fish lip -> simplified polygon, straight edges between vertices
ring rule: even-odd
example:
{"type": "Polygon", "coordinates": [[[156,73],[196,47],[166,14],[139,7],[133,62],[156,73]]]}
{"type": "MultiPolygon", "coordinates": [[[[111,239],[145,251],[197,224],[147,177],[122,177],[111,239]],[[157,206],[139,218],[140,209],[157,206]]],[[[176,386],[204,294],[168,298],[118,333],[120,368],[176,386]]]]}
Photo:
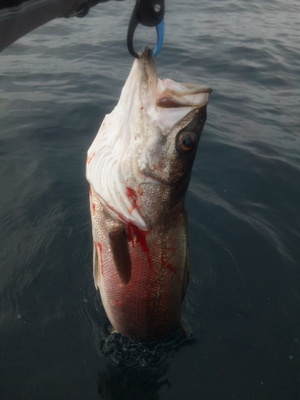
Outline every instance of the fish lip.
{"type": "Polygon", "coordinates": [[[151,64],[153,64],[156,70],[155,63],[153,53],[153,52],[149,47],[145,46],[139,53],[139,59],[137,60],[151,64]]]}
{"type": "Polygon", "coordinates": [[[147,91],[147,96],[152,96],[156,99],[155,106],[159,108],[182,108],[186,107],[201,108],[207,105],[208,101],[208,98],[212,91],[211,87],[200,84],[192,84],[176,82],[171,79],[159,79],[153,54],[153,52],[149,47],[144,47],[139,53],[139,58],[135,60],[138,70],[141,75],[142,84],[147,91]],[[190,96],[204,95],[202,101],[191,101],[190,96]]]}
{"type": "Polygon", "coordinates": [[[144,76],[144,82],[147,82],[148,89],[153,84],[155,88],[156,87],[158,78],[157,71],[153,54],[152,50],[146,46],[140,51],[139,55],[139,59],[136,60],[141,71],[144,76]]]}
{"type": "Polygon", "coordinates": [[[151,58],[154,62],[153,52],[149,47],[145,46],[139,53],[139,59],[142,60],[140,59],[145,59],[150,60],[151,58]]]}

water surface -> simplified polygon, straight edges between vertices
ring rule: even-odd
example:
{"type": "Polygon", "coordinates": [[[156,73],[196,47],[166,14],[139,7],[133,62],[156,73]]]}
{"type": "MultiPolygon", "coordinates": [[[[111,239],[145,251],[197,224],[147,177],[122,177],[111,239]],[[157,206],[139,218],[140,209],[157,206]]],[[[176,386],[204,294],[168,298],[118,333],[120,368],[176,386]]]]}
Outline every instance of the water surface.
{"type": "MultiPolygon", "coordinates": [[[[86,152],[103,118],[115,105],[133,60],[127,53],[125,36],[133,2],[110,2],[96,6],[84,19],[57,20],[24,37],[1,54],[0,65],[0,218],[1,222],[0,241],[0,398],[4,400],[114,399],[209,400],[247,399],[264,400],[299,400],[300,260],[299,232],[300,218],[300,131],[299,108],[300,82],[299,1],[262,1],[224,0],[217,3],[192,1],[186,3],[174,0],[167,7],[165,45],[157,61],[159,75],[181,81],[209,84],[213,89],[208,110],[208,118],[201,141],[186,202],[190,221],[191,278],[183,308],[183,319],[191,338],[180,346],[171,341],[159,349],[144,350],[140,368],[120,368],[108,356],[113,350],[122,355],[124,342],[105,342],[105,355],[98,350],[107,338],[107,321],[92,280],[92,243],[85,166],[86,152]],[[162,361],[150,369],[142,366],[148,360],[153,361],[159,355],[162,361]]],[[[155,43],[154,32],[140,29],[136,46],[155,43]]]]}

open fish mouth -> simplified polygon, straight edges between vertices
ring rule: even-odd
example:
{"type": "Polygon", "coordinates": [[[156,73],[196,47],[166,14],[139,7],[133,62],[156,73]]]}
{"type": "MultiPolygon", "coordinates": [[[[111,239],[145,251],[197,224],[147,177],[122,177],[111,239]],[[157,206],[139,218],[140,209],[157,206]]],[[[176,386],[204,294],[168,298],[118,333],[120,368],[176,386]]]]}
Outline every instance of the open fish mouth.
{"type": "Polygon", "coordinates": [[[91,187],[90,198],[94,248],[94,274],[95,284],[99,289],[106,313],[115,331],[135,340],[145,341],[163,338],[180,327],[180,312],[189,276],[189,264],[187,230],[187,221],[184,205],[185,194],[188,187],[198,145],[206,119],[206,107],[211,89],[204,85],[179,83],[169,79],[161,80],[158,76],[151,50],[146,48],[134,62],[123,89],[118,103],[112,112],[105,117],[94,141],[88,151],[86,175],[91,187]]]}

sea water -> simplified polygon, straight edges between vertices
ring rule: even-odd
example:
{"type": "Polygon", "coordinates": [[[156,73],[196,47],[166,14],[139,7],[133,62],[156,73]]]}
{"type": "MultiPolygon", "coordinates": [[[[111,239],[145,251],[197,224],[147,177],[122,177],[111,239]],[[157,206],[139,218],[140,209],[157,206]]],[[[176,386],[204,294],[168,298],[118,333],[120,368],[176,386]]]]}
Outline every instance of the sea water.
{"type": "MultiPolygon", "coordinates": [[[[298,0],[251,1],[235,0],[185,2],[174,0],[166,4],[166,27],[164,47],[157,59],[158,75],[179,81],[209,85],[213,88],[208,107],[208,117],[201,140],[186,201],[189,218],[191,265],[190,281],[183,308],[183,321],[189,336],[184,343],[173,341],[141,351],[108,335],[108,323],[92,279],[92,240],[85,166],[86,153],[104,116],[115,106],[133,61],[126,48],[126,31],[134,3],[129,1],[98,4],[85,18],[56,20],[27,35],[0,54],[0,308],[0,400],[95,400],[99,399],[128,400],[142,399],[179,400],[299,400],[300,280],[300,116],[299,111],[300,79],[300,14],[298,0]],[[130,351],[129,364],[121,361],[126,349],[130,351]],[[131,365],[136,357],[139,365],[131,365]]],[[[138,28],[135,38],[135,48],[155,45],[155,29],[138,28]]]]}

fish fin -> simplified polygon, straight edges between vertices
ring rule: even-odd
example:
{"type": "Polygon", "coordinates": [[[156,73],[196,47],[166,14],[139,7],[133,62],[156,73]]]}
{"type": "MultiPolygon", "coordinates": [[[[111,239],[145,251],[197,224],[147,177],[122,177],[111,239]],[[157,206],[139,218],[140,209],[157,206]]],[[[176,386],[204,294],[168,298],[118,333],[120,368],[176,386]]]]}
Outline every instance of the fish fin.
{"type": "Polygon", "coordinates": [[[97,249],[96,243],[94,243],[93,250],[93,271],[94,283],[97,290],[99,287],[98,282],[100,275],[101,270],[101,266],[99,257],[97,249]]]}
{"type": "Polygon", "coordinates": [[[110,246],[113,256],[114,261],[119,277],[123,284],[127,285],[131,278],[131,260],[128,245],[128,241],[126,233],[124,229],[120,229],[122,230],[114,231],[110,232],[109,235],[110,246]]]}

